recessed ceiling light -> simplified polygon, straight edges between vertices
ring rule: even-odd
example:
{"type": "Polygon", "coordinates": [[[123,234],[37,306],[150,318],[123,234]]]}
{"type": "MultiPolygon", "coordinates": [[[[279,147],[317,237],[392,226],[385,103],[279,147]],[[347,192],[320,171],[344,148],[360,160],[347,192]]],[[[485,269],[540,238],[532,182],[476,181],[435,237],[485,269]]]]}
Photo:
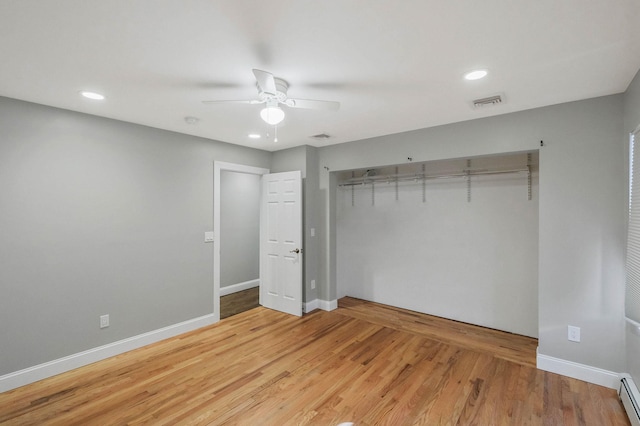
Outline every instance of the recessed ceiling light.
{"type": "Polygon", "coordinates": [[[257,139],[261,138],[261,135],[259,134],[251,133],[253,134],[248,134],[248,137],[252,139],[257,139]]]}
{"type": "Polygon", "coordinates": [[[464,77],[467,80],[477,80],[483,78],[488,74],[487,70],[474,70],[465,74],[464,77]]]}
{"type": "Polygon", "coordinates": [[[101,94],[95,92],[87,91],[81,91],[80,93],[83,97],[94,100],[104,100],[105,98],[105,96],[101,94]]]}

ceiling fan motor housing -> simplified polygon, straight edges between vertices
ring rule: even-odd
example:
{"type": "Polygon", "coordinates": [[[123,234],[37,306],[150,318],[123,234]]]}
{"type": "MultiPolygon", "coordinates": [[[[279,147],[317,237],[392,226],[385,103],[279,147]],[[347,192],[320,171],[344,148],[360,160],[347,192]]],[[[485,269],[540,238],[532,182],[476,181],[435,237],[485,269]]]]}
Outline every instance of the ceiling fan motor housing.
{"type": "Polygon", "coordinates": [[[255,84],[258,90],[260,100],[265,101],[269,99],[275,99],[279,102],[284,102],[287,98],[288,83],[286,81],[279,78],[274,78],[275,85],[276,89],[275,93],[271,93],[266,91],[262,89],[258,83],[255,84]]]}

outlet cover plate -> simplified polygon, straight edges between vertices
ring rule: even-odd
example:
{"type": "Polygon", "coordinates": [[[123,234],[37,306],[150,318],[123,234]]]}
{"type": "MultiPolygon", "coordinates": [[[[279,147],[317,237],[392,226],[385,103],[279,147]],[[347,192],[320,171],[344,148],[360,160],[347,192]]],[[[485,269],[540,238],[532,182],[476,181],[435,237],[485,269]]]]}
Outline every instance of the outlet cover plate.
{"type": "Polygon", "coordinates": [[[100,316],[100,328],[105,328],[109,327],[109,314],[100,316]]]}
{"type": "Polygon", "coordinates": [[[580,327],[573,326],[569,325],[568,328],[568,340],[571,341],[576,342],[580,342],[580,327]]]}

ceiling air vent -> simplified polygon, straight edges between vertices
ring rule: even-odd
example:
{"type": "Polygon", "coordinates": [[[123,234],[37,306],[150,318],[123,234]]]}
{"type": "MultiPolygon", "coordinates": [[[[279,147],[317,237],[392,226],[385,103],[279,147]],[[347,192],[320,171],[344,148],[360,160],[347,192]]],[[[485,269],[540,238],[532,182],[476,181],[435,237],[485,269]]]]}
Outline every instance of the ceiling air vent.
{"type": "Polygon", "coordinates": [[[311,138],[319,140],[325,140],[330,138],[331,136],[325,133],[321,133],[319,134],[318,134],[310,136],[311,138]]]}
{"type": "Polygon", "coordinates": [[[489,106],[493,106],[501,104],[503,100],[501,95],[497,95],[488,97],[485,98],[477,99],[473,101],[473,107],[477,109],[478,108],[484,108],[489,106]]]}

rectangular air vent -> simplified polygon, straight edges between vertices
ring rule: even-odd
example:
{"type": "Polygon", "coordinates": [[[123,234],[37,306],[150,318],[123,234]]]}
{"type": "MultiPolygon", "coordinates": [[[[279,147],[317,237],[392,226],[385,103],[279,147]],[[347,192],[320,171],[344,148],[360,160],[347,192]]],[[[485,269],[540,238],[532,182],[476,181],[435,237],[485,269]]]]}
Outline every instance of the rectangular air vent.
{"type": "Polygon", "coordinates": [[[473,107],[476,108],[483,108],[485,107],[498,105],[502,103],[503,102],[502,97],[501,95],[497,95],[488,97],[485,98],[477,99],[473,101],[473,107]]]}
{"type": "Polygon", "coordinates": [[[318,134],[310,136],[312,138],[320,140],[325,140],[330,138],[331,136],[327,134],[323,133],[319,133],[321,134],[318,134]]]}

